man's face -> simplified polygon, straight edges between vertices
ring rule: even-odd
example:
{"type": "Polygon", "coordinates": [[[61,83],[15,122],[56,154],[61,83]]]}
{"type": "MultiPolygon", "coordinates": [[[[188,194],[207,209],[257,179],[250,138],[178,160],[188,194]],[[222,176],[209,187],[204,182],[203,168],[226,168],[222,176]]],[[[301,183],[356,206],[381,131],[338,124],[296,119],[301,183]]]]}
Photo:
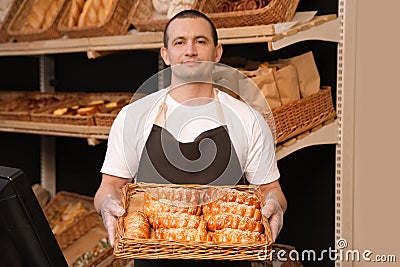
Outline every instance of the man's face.
{"type": "Polygon", "coordinates": [[[205,19],[199,18],[181,18],[171,22],[167,31],[168,37],[168,48],[161,48],[161,55],[167,65],[173,66],[172,70],[175,76],[185,80],[190,79],[203,79],[203,75],[208,75],[208,73],[214,64],[210,63],[205,64],[199,62],[217,62],[220,60],[222,52],[222,47],[219,45],[215,46],[212,38],[211,27],[205,19]]]}

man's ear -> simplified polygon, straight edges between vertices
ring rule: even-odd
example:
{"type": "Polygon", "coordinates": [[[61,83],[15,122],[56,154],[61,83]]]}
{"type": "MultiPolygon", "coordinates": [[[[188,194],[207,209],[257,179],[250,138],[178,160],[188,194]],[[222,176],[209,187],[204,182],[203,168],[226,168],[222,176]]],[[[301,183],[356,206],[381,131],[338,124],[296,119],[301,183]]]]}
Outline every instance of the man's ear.
{"type": "Polygon", "coordinates": [[[160,50],[160,54],[163,59],[165,64],[169,66],[170,64],[168,53],[167,48],[163,47],[161,47],[160,50]]]}
{"type": "Polygon", "coordinates": [[[221,44],[217,44],[216,49],[215,58],[215,62],[219,62],[222,56],[223,51],[222,46],[221,44]]]}

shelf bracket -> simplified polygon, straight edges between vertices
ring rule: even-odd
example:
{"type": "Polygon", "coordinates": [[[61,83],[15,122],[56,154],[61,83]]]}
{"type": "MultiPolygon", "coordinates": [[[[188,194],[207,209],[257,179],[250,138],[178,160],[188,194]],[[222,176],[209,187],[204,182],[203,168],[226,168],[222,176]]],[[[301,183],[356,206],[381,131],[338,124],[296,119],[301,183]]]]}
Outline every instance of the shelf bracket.
{"type": "MultiPolygon", "coordinates": [[[[40,164],[41,174],[41,184],[44,189],[48,190],[51,196],[54,196],[56,193],[56,158],[55,137],[47,136],[41,136],[40,142],[41,148],[40,164]]],[[[54,92],[54,84],[51,83],[54,79],[54,69],[55,71],[54,57],[46,55],[42,55],[39,57],[40,71],[40,92],[54,92]]]]}

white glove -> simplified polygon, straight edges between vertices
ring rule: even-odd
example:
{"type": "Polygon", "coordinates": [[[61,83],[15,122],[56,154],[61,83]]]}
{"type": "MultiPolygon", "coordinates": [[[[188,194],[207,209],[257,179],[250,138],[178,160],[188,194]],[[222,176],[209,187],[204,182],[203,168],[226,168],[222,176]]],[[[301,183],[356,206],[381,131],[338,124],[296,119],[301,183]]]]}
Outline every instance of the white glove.
{"type": "Polygon", "coordinates": [[[109,194],[105,197],[105,198],[101,206],[100,211],[103,222],[104,225],[107,230],[110,244],[113,248],[115,238],[117,223],[117,217],[122,216],[125,212],[124,208],[120,205],[119,201],[114,198],[109,194]]]}
{"type": "Polygon", "coordinates": [[[283,225],[283,211],[277,199],[271,191],[267,196],[265,201],[265,205],[262,209],[262,214],[268,218],[269,223],[272,234],[273,241],[275,242],[276,239],[283,225]]]}

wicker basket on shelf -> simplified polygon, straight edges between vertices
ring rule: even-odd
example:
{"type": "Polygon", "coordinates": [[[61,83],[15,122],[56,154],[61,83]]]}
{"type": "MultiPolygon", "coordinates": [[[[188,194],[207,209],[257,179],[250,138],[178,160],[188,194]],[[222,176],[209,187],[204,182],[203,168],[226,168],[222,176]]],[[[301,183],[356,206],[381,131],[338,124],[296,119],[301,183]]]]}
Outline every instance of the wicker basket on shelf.
{"type": "Polygon", "coordinates": [[[217,28],[230,27],[238,27],[247,26],[264,25],[291,21],[294,15],[299,2],[299,0],[270,0],[267,5],[261,8],[250,10],[237,11],[214,13],[220,5],[226,3],[228,0],[218,0],[212,1],[203,2],[200,8],[201,11],[207,14],[217,28]]]}
{"type": "Polygon", "coordinates": [[[41,122],[61,124],[72,125],[91,126],[95,125],[95,121],[94,114],[66,114],[60,115],[54,114],[54,111],[65,108],[69,108],[75,106],[80,108],[89,107],[91,102],[99,100],[104,100],[104,104],[101,104],[102,107],[99,109],[103,109],[106,102],[111,102],[118,101],[122,99],[125,101],[129,101],[132,96],[132,93],[117,92],[115,93],[76,93],[74,98],[64,102],[57,105],[52,106],[47,109],[37,112],[31,113],[31,120],[37,122],[41,122]]]}
{"type": "Polygon", "coordinates": [[[60,33],[57,29],[57,25],[60,18],[60,14],[64,11],[66,0],[54,0],[51,5],[49,9],[54,6],[55,10],[53,14],[48,15],[49,23],[41,28],[36,30],[25,31],[24,26],[27,21],[27,18],[33,7],[36,1],[34,0],[24,0],[20,6],[16,14],[10,23],[7,29],[7,33],[18,41],[29,41],[49,39],[56,39],[61,37],[60,33]]]}
{"type": "MultiPolygon", "coordinates": [[[[117,232],[116,241],[114,247],[114,254],[117,258],[154,259],[171,259],[220,260],[244,260],[257,261],[260,253],[270,254],[272,242],[272,236],[267,219],[262,215],[262,220],[265,230],[266,241],[228,242],[204,241],[182,241],[159,239],[128,238],[125,234],[124,225],[124,216],[119,218],[117,226],[117,232]]],[[[128,212],[131,210],[140,210],[138,203],[143,203],[139,198],[143,198],[144,187],[163,187],[168,189],[175,188],[181,188],[202,191],[211,187],[208,185],[197,185],[193,184],[189,185],[159,184],[149,184],[143,183],[141,184],[127,184],[123,189],[121,202],[123,206],[128,212]],[[128,205],[132,200],[135,206],[133,209],[128,205]]],[[[252,186],[234,186],[233,188],[237,190],[247,192],[257,197],[260,201],[261,205],[265,204],[259,190],[252,186]]],[[[227,188],[231,189],[233,187],[221,186],[217,188],[227,188]]]]}
{"type": "Polygon", "coordinates": [[[272,110],[276,131],[276,143],[280,143],[298,135],[317,126],[330,119],[336,117],[336,113],[333,104],[331,92],[331,87],[325,86],[317,93],[300,99],[291,103],[279,107],[272,110]]]}
{"type": "Polygon", "coordinates": [[[70,16],[70,12],[72,4],[72,1],[68,3],[64,11],[61,16],[60,20],[57,26],[57,28],[62,34],[72,38],[104,36],[117,35],[121,35],[126,33],[130,25],[128,19],[128,15],[132,5],[133,1],[127,0],[109,0],[112,1],[112,6],[111,10],[108,15],[105,19],[103,23],[97,25],[91,26],[86,26],[80,27],[76,26],[70,27],[68,25],[68,21],[70,16]]]}
{"type": "MultiPolygon", "coordinates": [[[[153,31],[151,32],[159,31],[163,31],[166,24],[167,24],[168,20],[167,16],[158,13],[153,7],[152,1],[146,0],[136,0],[132,8],[128,18],[134,27],[139,31],[153,31]]],[[[199,8],[205,0],[195,0],[192,5],[191,9],[199,9],[199,8]]]]}
{"type": "Polygon", "coordinates": [[[7,28],[9,24],[12,20],[23,0],[10,0],[9,5],[5,14],[3,18],[0,18],[0,42],[7,42],[12,40],[11,36],[9,36],[7,32],[7,28]]]}
{"type": "MultiPolygon", "coordinates": [[[[115,119],[120,109],[118,109],[111,112],[113,113],[109,112],[108,113],[102,112],[94,114],[95,125],[98,126],[103,126],[110,127],[115,119]]],[[[135,101],[149,94],[144,93],[137,93],[133,94],[133,97],[130,93],[125,96],[131,98],[131,102],[135,101]]]]}
{"type": "Polygon", "coordinates": [[[45,93],[39,92],[17,91],[7,91],[0,93],[0,119],[3,120],[26,121],[30,121],[31,119],[30,113],[35,112],[39,112],[44,109],[46,109],[48,105],[52,106],[62,102],[71,97],[69,93],[45,93]]]}
{"type": "Polygon", "coordinates": [[[93,198],[75,193],[62,191],[57,194],[46,206],[44,210],[46,216],[57,240],[61,248],[65,248],[95,226],[102,223],[101,218],[94,209],[93,198]],[[60,223],[60,218],[68,205],[79,205],[84,208],[84,212],[77,216],[69,218],[71,221],[66,222],[65,228],[60,228],[62,229],[56,232],[57,222],[60,223]]]}

